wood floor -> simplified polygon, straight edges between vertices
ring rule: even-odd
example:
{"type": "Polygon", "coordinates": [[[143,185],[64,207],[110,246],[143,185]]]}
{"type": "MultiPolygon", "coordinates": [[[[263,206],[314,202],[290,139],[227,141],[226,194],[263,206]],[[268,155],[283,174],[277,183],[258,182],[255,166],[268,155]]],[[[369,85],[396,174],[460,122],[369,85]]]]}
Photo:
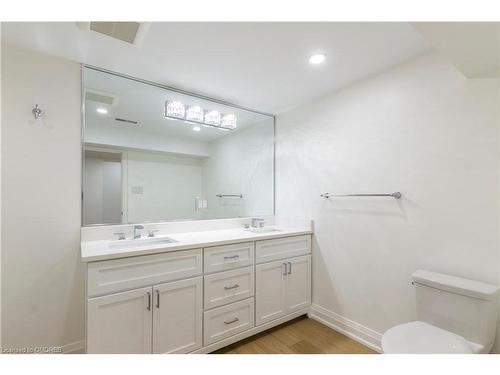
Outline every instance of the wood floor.
{"type": "Polygon", "coordinates": [[[376,352],[314,320],[305,317],[301,317],[239,342],[214,352],[216,354],[374,354],[376,352]]]}

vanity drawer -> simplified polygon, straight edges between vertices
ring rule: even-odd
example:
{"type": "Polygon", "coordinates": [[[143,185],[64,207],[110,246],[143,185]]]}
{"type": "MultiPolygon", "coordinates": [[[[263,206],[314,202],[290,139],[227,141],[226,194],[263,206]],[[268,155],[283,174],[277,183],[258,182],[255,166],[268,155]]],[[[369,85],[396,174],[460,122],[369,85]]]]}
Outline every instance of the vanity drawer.
{"type": "Polygon", "coordinates": [[[204,273],[210,273],[228,270],[242,267],[252,265],[254,264],[254,252],[255,246],[254,242],[245,242],[247,243],[242,243],[204,248],[204,273]]]}
{"type": "Polygon", "coordinates": [[[88,263],[88,269],[87,288],[89,297],[117,292],[146,286],[156,284],[197,276],[202,274],[202,249],[188,250],[119,259],[88,263]]]}
{"type": "Polygon", "coordinates": [[[254,296],[254,268],[252,265],[251,267],[223,272],[210,275],[204,277],[204,309],[210,309],[254,296]]]}
{"type": "Polygon", "coordinates": [[[205,312],[204,313],[204,345],[208,345],[241,332],[245,331],[254,327],[254,297],[248,299],[218,308],[205,312]]]}
{"type": "Polygon", "coordinates": [[[300,236],[294,236],[283,238],[258,241],[256,243],[256,264],[303,255],[311,253],[311,235],[302,235],[300,236]]]}

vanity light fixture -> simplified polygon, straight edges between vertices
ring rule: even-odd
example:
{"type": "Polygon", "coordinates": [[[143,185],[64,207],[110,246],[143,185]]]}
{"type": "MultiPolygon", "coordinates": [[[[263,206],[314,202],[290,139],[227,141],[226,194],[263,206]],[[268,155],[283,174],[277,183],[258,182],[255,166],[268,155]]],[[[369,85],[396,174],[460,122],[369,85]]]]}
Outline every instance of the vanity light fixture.
{"type": "Polygon", "coordinates": [[[185,107],[183,103],[179,101],[168,101],[166,102],[165,111],[165,116],[173,118],[184,119],[185,115],[185,107]]]}
{"type": "Polygon", "coordinates": [[[221,115],[219,111],[215,110],[208,110],[205,112],[204,123],[213,126],[217,126],[217,127],[221,125],[221,115]]]}
{"type": "Polygon", "coordinates": [[[100,114],[107,114],[108,112],[108,110],[106,108],[100,107],[96,109],[96,113],[97,112],[100,114]]]}
{"type": "Polygon", "coordinates": [[[221,121],[221,127],[228,129],[235,129],[237,125],[236,124],[237,120],[235,115],[233,114],[225,114],[227,115],[223,115],[221,121]]]}
{"type": "Polygon", "coordinates": [[[309,57],[309,63],[313,65],[318,65],[322,63],[326,60],[326,54],[322,53],[315,53],[309,57]]]}

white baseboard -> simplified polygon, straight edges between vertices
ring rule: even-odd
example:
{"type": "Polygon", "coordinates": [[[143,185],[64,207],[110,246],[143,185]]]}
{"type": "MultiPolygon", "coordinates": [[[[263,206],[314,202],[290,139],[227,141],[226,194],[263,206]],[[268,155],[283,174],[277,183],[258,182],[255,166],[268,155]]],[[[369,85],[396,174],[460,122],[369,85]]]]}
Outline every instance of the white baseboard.
{"type": "Polygon", "coordinates": [[[318,305],[312,304],[309,314],[309,317],[333,329],[370,348],[380,353],[382,352],[381,343],[382,334],[338,314],[332,311],[326,309],[318,305]]]}
{"type": "Polygon", "coordinates": [[[62,347],[62,352],[65,354],[75,354],[79,353],[83,354],[85,351],[85,340],[82,340],[67,344],[62,347]]]}

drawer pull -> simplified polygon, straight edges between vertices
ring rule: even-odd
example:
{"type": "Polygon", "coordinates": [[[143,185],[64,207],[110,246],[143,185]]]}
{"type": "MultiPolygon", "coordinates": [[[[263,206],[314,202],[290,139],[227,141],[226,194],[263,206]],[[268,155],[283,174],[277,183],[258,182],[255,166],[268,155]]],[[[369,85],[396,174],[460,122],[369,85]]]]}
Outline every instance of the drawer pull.
{"type": "Polygon", "coordinates": [[[234,289],[239,287],[239,284],[235,284],[231,286],[224,286],[224,289],[227,290],[234,289]]]}
{"type": "Polygon", "coordinates": [[[228,260],[235,259],[239,258],[239,255],[237,254],[230,256],[224,256],[224,260],[228,260]]]}
{"type": "Polygon", "coordinates": [[[224,324],[228,325],[239,321],[239,319],[240,318],[236,317],[235,318],[229,321],[224,321],[224,324]]]}

